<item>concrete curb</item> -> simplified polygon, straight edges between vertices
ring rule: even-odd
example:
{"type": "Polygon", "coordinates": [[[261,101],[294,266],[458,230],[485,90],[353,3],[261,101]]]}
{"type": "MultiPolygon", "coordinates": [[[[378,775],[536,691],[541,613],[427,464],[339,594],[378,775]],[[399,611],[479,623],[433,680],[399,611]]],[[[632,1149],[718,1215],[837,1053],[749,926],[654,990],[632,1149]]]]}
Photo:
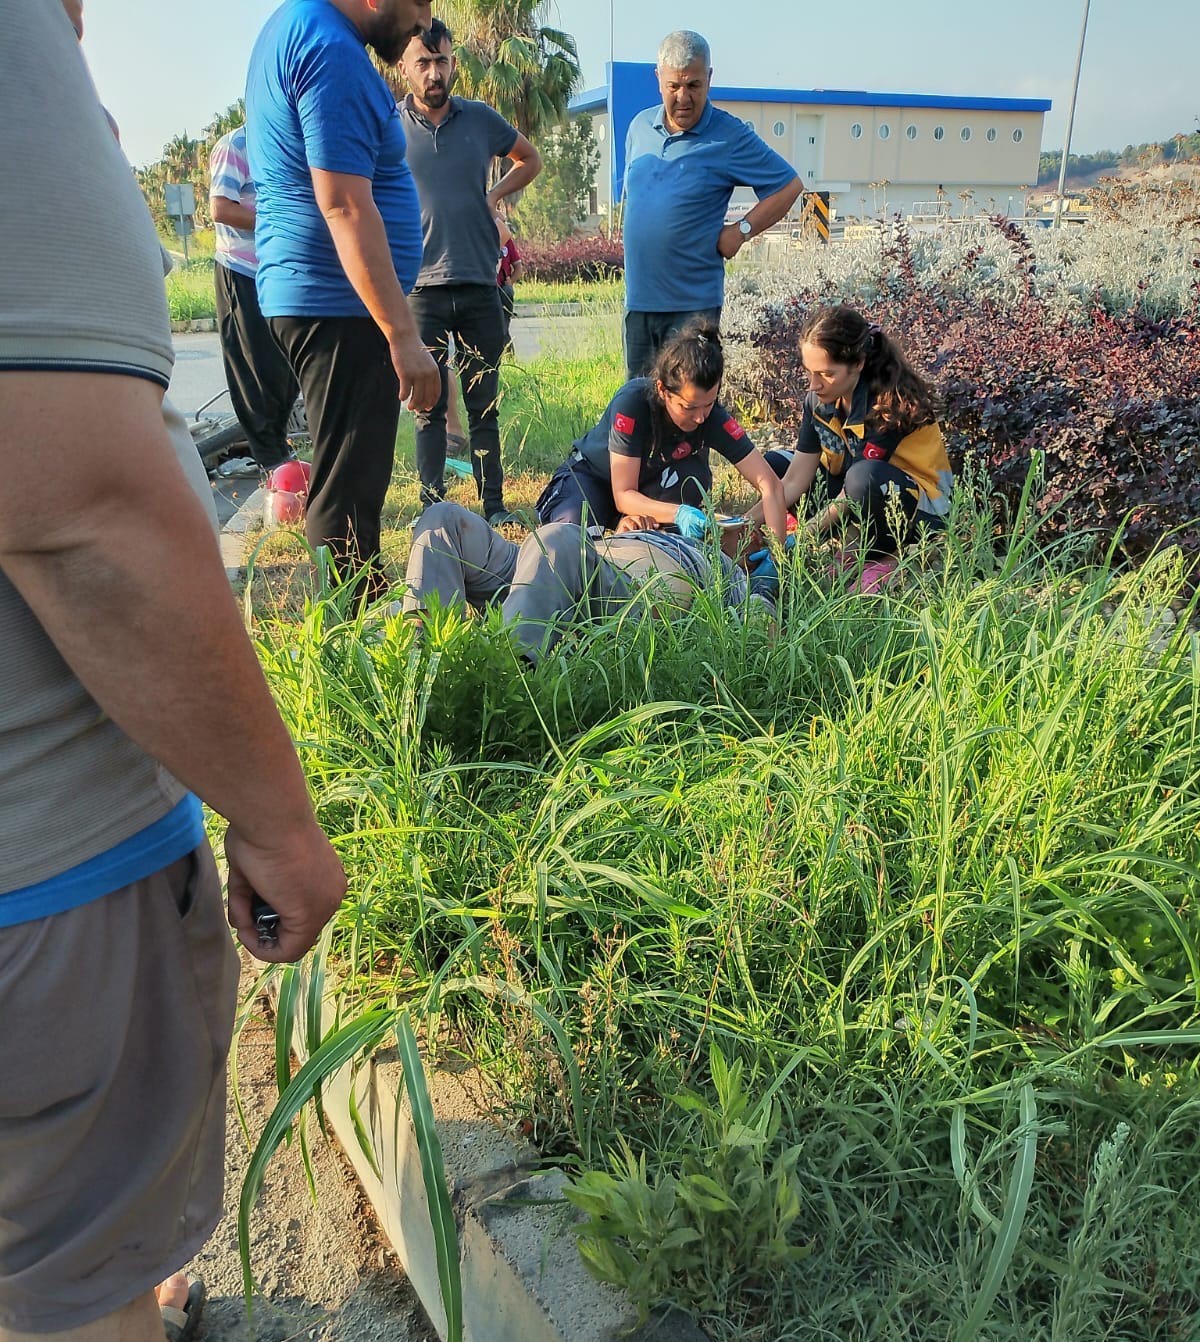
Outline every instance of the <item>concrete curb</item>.
{"type": "MultiPolygon", "coordinates": [[[[586,1271],[569,1228],[577,1214],[561,1199],[566,1177],[558,1170],[546,1170],[534,1148],[503,1133],[481,1105],[486,1086],[471,1068],[456,1072],[440,1069],[429,1076],[429,1088],[458,1227],[465,1342],[708,1342],[691,1318],[672,1310],[638,1326],[636,1310],[621,1292],[596,1281],[586,1271]]],[[[324,1086],[323,1109],[440,1337],[446,1338],[446,1326],[419,1153],[407,1099],[402,1096],[402,1069],[394,1050],[382,1050],[355,1071],[346,1066],[324,1086]],[[368,1160],[350,1116],[351,1087],[372,1152],[368,1160]]],[[[296,1048],[304,1028],[304,992],[298,994],[296,1048]]],[[[332,1011],[325,1005],[326,1029],[332,1024],[332,1011]]]]}
{"type": "Polygon", "coordinates": [[[191,333],[211,333],[216,331],[217,327],[216,317],[212,318],[201,318],[172,320],[170,324],[172,334],[191,333]]]}
{"type": "Polygon", "coordinates": [[[570,317],[585,315],[585,305],[579,301],[559,303],[515,303],[514,316],[518,318],[535,317],[570,317]]]}

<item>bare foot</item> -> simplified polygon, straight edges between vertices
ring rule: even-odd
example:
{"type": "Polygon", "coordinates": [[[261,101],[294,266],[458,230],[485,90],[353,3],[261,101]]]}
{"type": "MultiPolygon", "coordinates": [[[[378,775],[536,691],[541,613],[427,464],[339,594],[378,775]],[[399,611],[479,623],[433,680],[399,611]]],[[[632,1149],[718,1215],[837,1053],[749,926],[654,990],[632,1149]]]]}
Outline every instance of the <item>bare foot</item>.
{"type": "Polygon", "coordinates": [[[155,1295],[160,1308],[164,1306],[182,1310],[187,1302],[189,1285],[187,1275],[178,1271],[155,1288],[155,1295]]]}

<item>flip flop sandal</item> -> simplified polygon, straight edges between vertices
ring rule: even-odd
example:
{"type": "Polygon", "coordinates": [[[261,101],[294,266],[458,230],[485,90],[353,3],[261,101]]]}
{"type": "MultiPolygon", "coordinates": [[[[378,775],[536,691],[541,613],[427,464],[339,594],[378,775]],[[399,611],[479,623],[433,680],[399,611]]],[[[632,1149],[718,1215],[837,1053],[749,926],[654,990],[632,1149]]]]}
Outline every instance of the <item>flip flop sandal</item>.
{"type": "Polygon", "coordinates": [[[184,1307],[180,1309],[170,1306],[161,1306],[160,1310],[165,1332],[166,1342],[189,1342],[194,1337],[203,1308],[205,1297],[205,1288],[201,1279],[189,1276],[189,1288],[184,1307]]]}

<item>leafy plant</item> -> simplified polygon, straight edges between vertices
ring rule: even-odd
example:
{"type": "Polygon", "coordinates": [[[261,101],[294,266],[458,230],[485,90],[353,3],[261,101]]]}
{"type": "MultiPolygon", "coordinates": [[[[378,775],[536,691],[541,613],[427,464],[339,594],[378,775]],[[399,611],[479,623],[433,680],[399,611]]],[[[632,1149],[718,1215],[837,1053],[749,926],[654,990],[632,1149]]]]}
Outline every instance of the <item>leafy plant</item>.
{"type": "Polygon", "coordinates": [[[800,1148],[781,1149],[782,1110],[774,1100],[752,1106],[744,1085],[742,1061],[729,1064],[716,1043],[708,1051],[714,1099],[688,1088],[673,1096],[675,1105],[697,1119],[698,1131],[680,1132],[676,1139],[685,1153],[678,1175],[661,1171],[649,1177],[644,1153],[637,1157],[623,1139],[610,1161],[611,1173],[588,1171],[566,1189],[566,1198],[586,1215],[575,1228],[584,1262],[597,1278],[625,1288],[645,1308],[664,1302],[683,1303],[690,1307],[724,1312],[734,1288],[762,1289],[781,1271],[807,1257],[810,1250],[800,1243],[795,1227],[802,1211],[801,1187],[796,1171],[800,1148]]]}

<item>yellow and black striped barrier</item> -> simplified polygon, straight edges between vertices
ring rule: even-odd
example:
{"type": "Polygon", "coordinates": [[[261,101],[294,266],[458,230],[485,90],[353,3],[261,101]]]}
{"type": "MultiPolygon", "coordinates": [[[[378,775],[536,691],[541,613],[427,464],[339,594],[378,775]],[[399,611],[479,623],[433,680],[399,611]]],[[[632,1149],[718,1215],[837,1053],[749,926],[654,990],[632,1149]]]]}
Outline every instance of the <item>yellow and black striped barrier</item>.
{"type": "Polygon", "coordinates": [[[830,236],[830,201],[828,192],[807,192],[805,196],[804,203],[799,222],[799,232],[802,237],[814,236],[822,243],[828,243],[830,236]]]}

